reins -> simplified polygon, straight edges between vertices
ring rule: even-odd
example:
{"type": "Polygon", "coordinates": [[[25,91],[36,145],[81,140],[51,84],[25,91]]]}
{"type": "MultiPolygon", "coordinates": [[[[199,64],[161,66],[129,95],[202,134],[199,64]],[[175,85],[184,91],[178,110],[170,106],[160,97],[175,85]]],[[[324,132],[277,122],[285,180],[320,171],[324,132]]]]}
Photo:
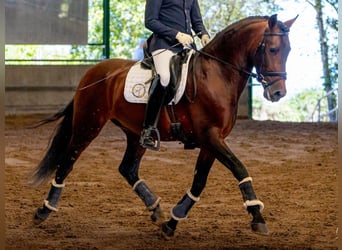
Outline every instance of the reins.
{"type": "MultiPolygon", "coordinates": [[[[150,55],[134,63],[133,65],[127,66],[123,68],[119,71],[115,72],[115,74],[119,73],[123,72],[136,65],[146,61],[152,58],[154,56],[150,55]]],[[[98,84],[104,80],[105,80],[113,76],[114,74],[114,73],[110,74],[108,76],[101,79],[88,85],[81,88],[77,89],[77,91],[81,91],[94,86],[98,84]]],[[[175,47],[180,45],[181,43],[179,42],[167,48],[162,50],[156,54],[154,55],[158,55],[162,53],[175,47]]],[[[198,33],[193,35],[193,37],[195,37],[201,35],[201,32],[198,33]]],[[[193,49],[192,46],[191,49],[193,49]]]]}
{"type": "MultiPolygon", "coordinates": [[[[243,68],[240,68],[230,63],[210,54],[196,48],[191,48],[193,49],[200,54],[210,58],[230,67],[235,70],[248,75],[251,77],[255,78],[257,81],[261,83],[264,88],[265,89],[273,84],[278,80],[270,81],[272,82],[268,82],[263,78],[266,76],[279,76],[285,79],[286,79],[287,72],[266,72],[263,74],[258,70],[257,69],[257,73],[252,72],[247,70],[243,68]]],[[[261,48],[263,53],[262,55],[263,57],[262,62],[264,58],[265,48],[265,36],[284,36],[288,35],[288,31],[284,31],[286,32],[273,32],[275,33],[265,32],[264,34],[264,38],[262,42],[260,44],[256,51],[257,51],[261,48]]]]}
{"type": "MultiPolygon", "coordinates": [[[[274,84],[278,80],[272,80],[274,81],[267,82],[264,77],[267,76],[278,76],[286,79],[287,72],[272,72],[268,71],[263,74],[261,74],[260,70],[254,65],[257,69],[256,73],[249,71],[243,68],[238,67],[233,64],[219,58],[208,53],[198,49],[194,46],[188,47],[200,54],[210,58],[230,67],[238,72],[243,73],[249,76],[255,78],[259,82],[260,82],[264,89],[265,89],[274,84]]],[[[119,71],[109,74],[108,76],[101,79],[81,88],[78,88],[77,91],[81,91],[94,86],[111,77],[116,74],[123,72],[127,70],[133,66],[139,64],[152,58],[152,55],[144,58],[136,62],[132,65],[127,66],[123,68],[119,71]]],[[[263,63],[265,51],[265,36],[287,36],[289,32],[287,29],[283,32],[264,32],[264,37],[262,41],[256,50],[256,54],[261,48],[262,54],[262,61],[261,67],[263,63]]],[[[157,55],[181,44],[179,43],[173,45],[168,48],[161,50],[157,55]]],[[[198,33],[193,36],[195,37],[201,35],[201,31],[198,33]]]]}
{"type": "Polygon", "coordinates": [[[122,68],[120,71],[116,71],[103,78],[101,78],[101,79],[91,83],[90,84],[85,86],[81,88],[76,89],[76,91],[82,91],[89,88],[94,86],[111,77],[115,74],[117,74],[123,72],[133,66],[141,62],[139,61],[138,61],[132,65],[122,68]]]}
{"type": "Polygon", "coordinates": [[[196,49],[198,48],[192,48],[198,53],[208,57],[230,67],[242,73],[244,73],[251,76],[256,77],[256,74],[252,72],[250,72],[242,68],[238,68],[238,67],[232,64],[217,57],[205,52],[201,50],[196,49]]]}

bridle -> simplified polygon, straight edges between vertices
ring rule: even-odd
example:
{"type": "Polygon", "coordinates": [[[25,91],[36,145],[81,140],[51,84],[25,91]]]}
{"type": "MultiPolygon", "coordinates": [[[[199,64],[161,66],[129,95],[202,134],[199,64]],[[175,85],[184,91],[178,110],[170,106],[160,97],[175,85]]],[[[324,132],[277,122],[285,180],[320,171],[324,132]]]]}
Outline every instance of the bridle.
{"type": "Polygon", "coordinates": [[[263,78],[268,76],[273,77],[278,76],[286,81],[287,75],[288,74],[284,71],[266,71],[262,73],[261,74],[261,70],[264,64],[265,56],[266,50],[265,52],[266,44],[266,37],[269,36],[288,36],[289,30],[289,29],[285,27],[281,29],[284,31],[282,32],[264,32],[263,39],[261,43],[259,45],[255,53],[254,58],[256,58],[261,57],[260,61],[260,65],[255,65],[256,71],[256,73],[254,77],[258,80],[257,81],[261,83],[264,88],[265,89],[269,87],[279,80],[280,79],[278,79],[268,82],[263,78]]]}
{"type": "Polygon", "coordinates": [[[264,65],[266,42],[266,37],[269,36],[288,36],[289,30],[289,29],[285,26],[281,28],[283,32],[264,32],[262,41],[257,48],[254,57],[254,61],[256,61],[255,59],[260,53],[261,57],[261,61],[260,65],[254,65],[256,69],[256,73],[247,70],[243,68],[240,68],[230,63],[210,54],[198,49],[194,48],[191,49],[193,49],[200,54],[201,54],[217,61],[225,65],[227,65],[236,70],[240,72],[248,75],[254,78],[259,82],[260,82],[264,89],[266,89],[278,81],[280,79],[278,79],[268,82],[265,79],[266,76],[275,77],[273,76],[278,76],[285,80],[286,80],[287,73],[282,71],[279,72],[275,71],[268,71],[261,73],[262,66],[264,65]]]}

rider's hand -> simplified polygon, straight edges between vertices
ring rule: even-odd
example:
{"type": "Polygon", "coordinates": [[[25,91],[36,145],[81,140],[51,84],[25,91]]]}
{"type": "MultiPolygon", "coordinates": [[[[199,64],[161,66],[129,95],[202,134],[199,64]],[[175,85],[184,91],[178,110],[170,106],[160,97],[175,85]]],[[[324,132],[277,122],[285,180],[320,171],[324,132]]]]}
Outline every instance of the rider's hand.
{"type": "Polygon", "coordinates": [[[176,36],[176,38],[183,46],[187,46],[191,44],[192,42],[193,44],[193,37],[190,35],[180,32],[178,32],[176,36]]]}
{"type": "Polygon", "coordinates": [[[202,46],[204,46],[210,42],[210,40],[209,35],[205,34],[201,37],[201,42],[202,46]]]}

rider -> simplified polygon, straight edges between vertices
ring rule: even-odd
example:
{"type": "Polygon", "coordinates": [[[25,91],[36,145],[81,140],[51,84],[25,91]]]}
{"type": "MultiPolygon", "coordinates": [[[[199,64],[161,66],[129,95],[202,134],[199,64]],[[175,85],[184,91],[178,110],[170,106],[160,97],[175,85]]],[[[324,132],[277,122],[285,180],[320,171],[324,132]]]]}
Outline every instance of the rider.
{"type": "Polygon", "coordinates": [[[201,42],[204,47],[210,40],[208,33],[204,26],[198,2],[197,0],[147,0],[145,8],[145,26],[153,32],[149,40],[148,48],[148,52],[152,54],[156,71],[158,75],[153,79],[144,118],[143,129],[140,140],[140,144],[146,148],[155,149],[155,140],[151,132],[156,130],[156,125],[158,121],[160,111],[165,99],[166,89],[169,83],[170,77],[169,65],[171,57],[185,48],[194,44],[191,28],[201,38],[201,42]]]}

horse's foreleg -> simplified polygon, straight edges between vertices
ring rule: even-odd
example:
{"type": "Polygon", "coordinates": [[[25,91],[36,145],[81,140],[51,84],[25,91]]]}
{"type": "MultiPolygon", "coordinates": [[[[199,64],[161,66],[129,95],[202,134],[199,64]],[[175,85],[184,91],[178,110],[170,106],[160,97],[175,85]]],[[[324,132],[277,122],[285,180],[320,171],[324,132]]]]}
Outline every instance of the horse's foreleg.
{"type": "Polygon", "coordinates": [[[252,214],[253,218],[251,225],[252,230],[257,233],[264,234],[268,234],[268,230],[261,212],[265,206],[263,204],[257,197],[252,186],[252,179],[249,175],[245,167],[222,140],[210,149],[219,161],[228,168],[239,182],[239,187],[243,197],[244,205],[248,212],[252,214]]]}
{"type": "Polygon", "coordinates": [[[247,177],[240,181],[239,183],[239,187],[241,191],[244,202],[244,206],[247,211],[253,216],[253,219],[251,223],[251,227],[254,232],[263,234],[267,234],[268,232],[265,221],[261,213],[264,207],[264,205],[257,197],[254,192],[254,190],[252,186],[252,179],[251,177],[247,177]]]}
{"type": "Polygon", "coordinates": [[[164,220],[164,215],[162,210],[161,209],[160,204],[161,198],[156,196],[150,189],[147,185],[144,180],[140,179],[133,185],[133,189],[141,199],[144,203],[148,210],[152,212],[151,219],[155,224],[160,225],[164,220]]]}
{"type": "Polygon", "coordinates": [[[193,181],[191,189],[189,189],[183,197],[171,211],[171,219],[168,221],[163,223],[162,228],[162,234],[164,238],[168,239],[173,236],[177,226],[178,222],[187,218],[188,213],[195,203],[195,202],[199,201],[200,194],[201,194],[206,184],[207,178],[210,170],[215,158],[213,157],[211,153],[205,150],[201,149],[200,153],[197,160],[195,172],[193,181]]]}
{"type": "Polygon", "coordinates": [[[139,136],[130,133],[126,131],[127,139],[127,147],[122,161],[119,167],[119,171],[123,177],[124,177],[144,203],[148,210],[152,212],[151,218],[153,222],[159,225],[164,221],[164,215],[162,211],[159,203],[160,203],[161,198],[156,196],[147,185],[145,181],[139,178],[139,168],[141,159],[144,154],[146,150],[140,146],[139,141],[139,136]]]}

